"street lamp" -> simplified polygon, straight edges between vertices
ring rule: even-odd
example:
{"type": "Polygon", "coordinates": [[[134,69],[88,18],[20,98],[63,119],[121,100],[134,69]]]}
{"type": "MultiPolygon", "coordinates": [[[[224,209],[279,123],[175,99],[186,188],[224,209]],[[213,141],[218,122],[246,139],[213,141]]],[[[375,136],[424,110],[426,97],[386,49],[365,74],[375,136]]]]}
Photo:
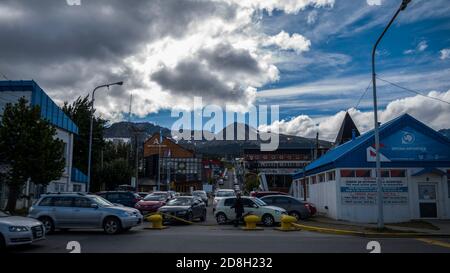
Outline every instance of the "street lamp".
{"type": "Polygon", "coordinates": [[[91,170],[92,150],[92,141],[93,127],[94,107],[95,97],[95,93],[98,89],[107,87],[109,89],[110,85],[111,86],[117,85],[122,86],[123,84],[122,80],[121,82],[112,83],[98,86],[94,89],[92,93],[90,117],[90,126],[89,139],[88,158],[88,162],[87,181],[86,192],[90,191],[91,174],[91,170]]]}
{"type": "Polygon", "coordinates": [[[383,203],[383,197],[381,175],[380,148],[379,126],[378,117],[377,95],[376,92],[376,81],[375,60],[375,56],[377,48],[380,42],[385,34],[401,11],[405,10],[407,6],[412,0],[403,0],[400,6],[384,30],[377,40],[373,48],[372,53],[372,73],[373,93],[374,115],[374,130],[375,138],[376,160],[376,178],[377,184],[378,206],[378,228],[384,228],[383,203]]]}

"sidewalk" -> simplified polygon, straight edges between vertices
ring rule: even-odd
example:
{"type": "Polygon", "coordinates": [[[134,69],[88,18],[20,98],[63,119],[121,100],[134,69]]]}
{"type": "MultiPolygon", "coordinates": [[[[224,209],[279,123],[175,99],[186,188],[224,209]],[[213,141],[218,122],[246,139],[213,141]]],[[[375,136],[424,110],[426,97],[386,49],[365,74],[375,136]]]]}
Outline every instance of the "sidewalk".
{"type": "Polygon", "coordinates": [[[450,237],[450,220],[417,220],[403,223],[389,224],[385,224],[385,229],[381,231],[377,229],[377,225],[374,223],[369,223],[369,224],[335,220],[322,216],[316,216],[316,217],[306,220],[301,221],[298,223],[299,227],[305,230],[334,234],[342,234],[360,236],[378,236],[401,237],[450,237]]]}

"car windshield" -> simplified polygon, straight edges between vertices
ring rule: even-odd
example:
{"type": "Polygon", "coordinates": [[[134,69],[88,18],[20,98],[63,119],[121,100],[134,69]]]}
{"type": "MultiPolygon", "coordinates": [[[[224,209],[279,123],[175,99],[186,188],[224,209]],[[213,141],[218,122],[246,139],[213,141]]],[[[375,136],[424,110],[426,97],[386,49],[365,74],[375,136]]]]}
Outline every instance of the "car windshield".
{"type": "Polygon", "coordinates": [[[6,213],[2,211],[0,211],[0,218],[3,217],[8,217],[11,216],[6,213]]]}
{"type": "Polygon", "coordinates": [[[193,195],[196,196],[206,196],[206,193],[204,192],[193,192],[193,195]]]}
{"type": "Polygon", "coordinates": [[[165,199],[165,197],[161,195],[147,195],[144,199],[144,201],[164,201],[165,199]]]}
{"type": "Polygon", "coordinates": [[[165,196],[166,196],[169,194],[165,192],[155,192],[153,193],[152,194],[152,195],[165,196]]]}
{"type": "Polygon", "coordinates": [[[218,197],[226,197],[235,196],[235,195],[234,191],[218,191],[216,195],[218,197]]]}
{"type": "Polygon", "coordinates": [[[103,207],[107,207],[114,206],[114,204],[103,198],[99,196],[94,196],[93,195],[92,200],[95,202],[99,205],[103,207]]]}
{"type": "Polygon", "coordinates": [[[193,198],[177,198],[172,200],[167,203],[167,206],[190,206],[192,203],[193,198]]]}
{"type": "Polygon", "coordinates": [[[258,198],[253,199],[253,201],[259,206],[267,206],[267,204],[265,202],[258,198]]]}

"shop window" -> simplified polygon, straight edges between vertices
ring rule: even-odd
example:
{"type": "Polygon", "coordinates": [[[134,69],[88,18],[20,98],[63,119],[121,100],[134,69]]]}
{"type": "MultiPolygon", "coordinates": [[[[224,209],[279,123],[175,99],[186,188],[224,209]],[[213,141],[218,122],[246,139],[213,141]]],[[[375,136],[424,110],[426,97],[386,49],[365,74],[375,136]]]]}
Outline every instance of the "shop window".
{"type": "Polygon", "coordinates": [[[341,177],[355,177],[355,171],[353,170],[340,170],[340,173],[341,177]]]}
{"type": "Polygon", "coordinates": [[[371,171],[369,170],[356,170],[355,175],[356,173],[356,177],[371,177],[371,171]]]}
{"type": "Polygon", "coordinates": [[[333,170],[332,172],[328,172],[327,175],[327,180],[330,181],[334,181],[335,179],[335,173],[333,170]]]}
{"type": "Polygon", "coordinates": [[[391,173],[391,177],[406,177],[406,171],[404,170],[391,170],[390,173],[391,173]]]}

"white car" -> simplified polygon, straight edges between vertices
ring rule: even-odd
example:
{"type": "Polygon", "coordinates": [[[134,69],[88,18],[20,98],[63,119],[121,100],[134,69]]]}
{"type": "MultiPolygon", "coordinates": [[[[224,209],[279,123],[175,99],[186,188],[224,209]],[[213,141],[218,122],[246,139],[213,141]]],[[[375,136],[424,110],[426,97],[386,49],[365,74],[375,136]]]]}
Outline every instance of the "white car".
{"type": "Polygon", "coordinates": [[[10,246],[30,244],[36,241],[45,239],[45,230],[43,224],[39,221],[31,218],[16,216],[12,216],[5,212],[0,211],[0,250],[10,246]]]}
{"type": "MultiPolygon", "coordinates": [[[[242,201],[244,205],[244,211],[243,215],[250,214],[256,215],[261,217],[261,222],[266,226],[272,226],[276,223],[281,222],[281,217],[283,214],[287,214],[286,210],[278,207],[268,205],[260,199],[253,197],[242,197],[242,201]]],[[[215,214],[216,220],[218,224],[224,224],[231,221],[235,220],[235,210],[231,207],[235,204],[236,197],[226,197],[219,200],[215,210],[215,214]]]]}
{"type": "Polygon", "coordinates": [[[215,208],[219,200],[226,197],[235,197],[236,195],[235,191],[231,189],[220,189],[218,190],[217,190],[214,196],[213,203],[213,213],[215,210],[215,208]]]}

